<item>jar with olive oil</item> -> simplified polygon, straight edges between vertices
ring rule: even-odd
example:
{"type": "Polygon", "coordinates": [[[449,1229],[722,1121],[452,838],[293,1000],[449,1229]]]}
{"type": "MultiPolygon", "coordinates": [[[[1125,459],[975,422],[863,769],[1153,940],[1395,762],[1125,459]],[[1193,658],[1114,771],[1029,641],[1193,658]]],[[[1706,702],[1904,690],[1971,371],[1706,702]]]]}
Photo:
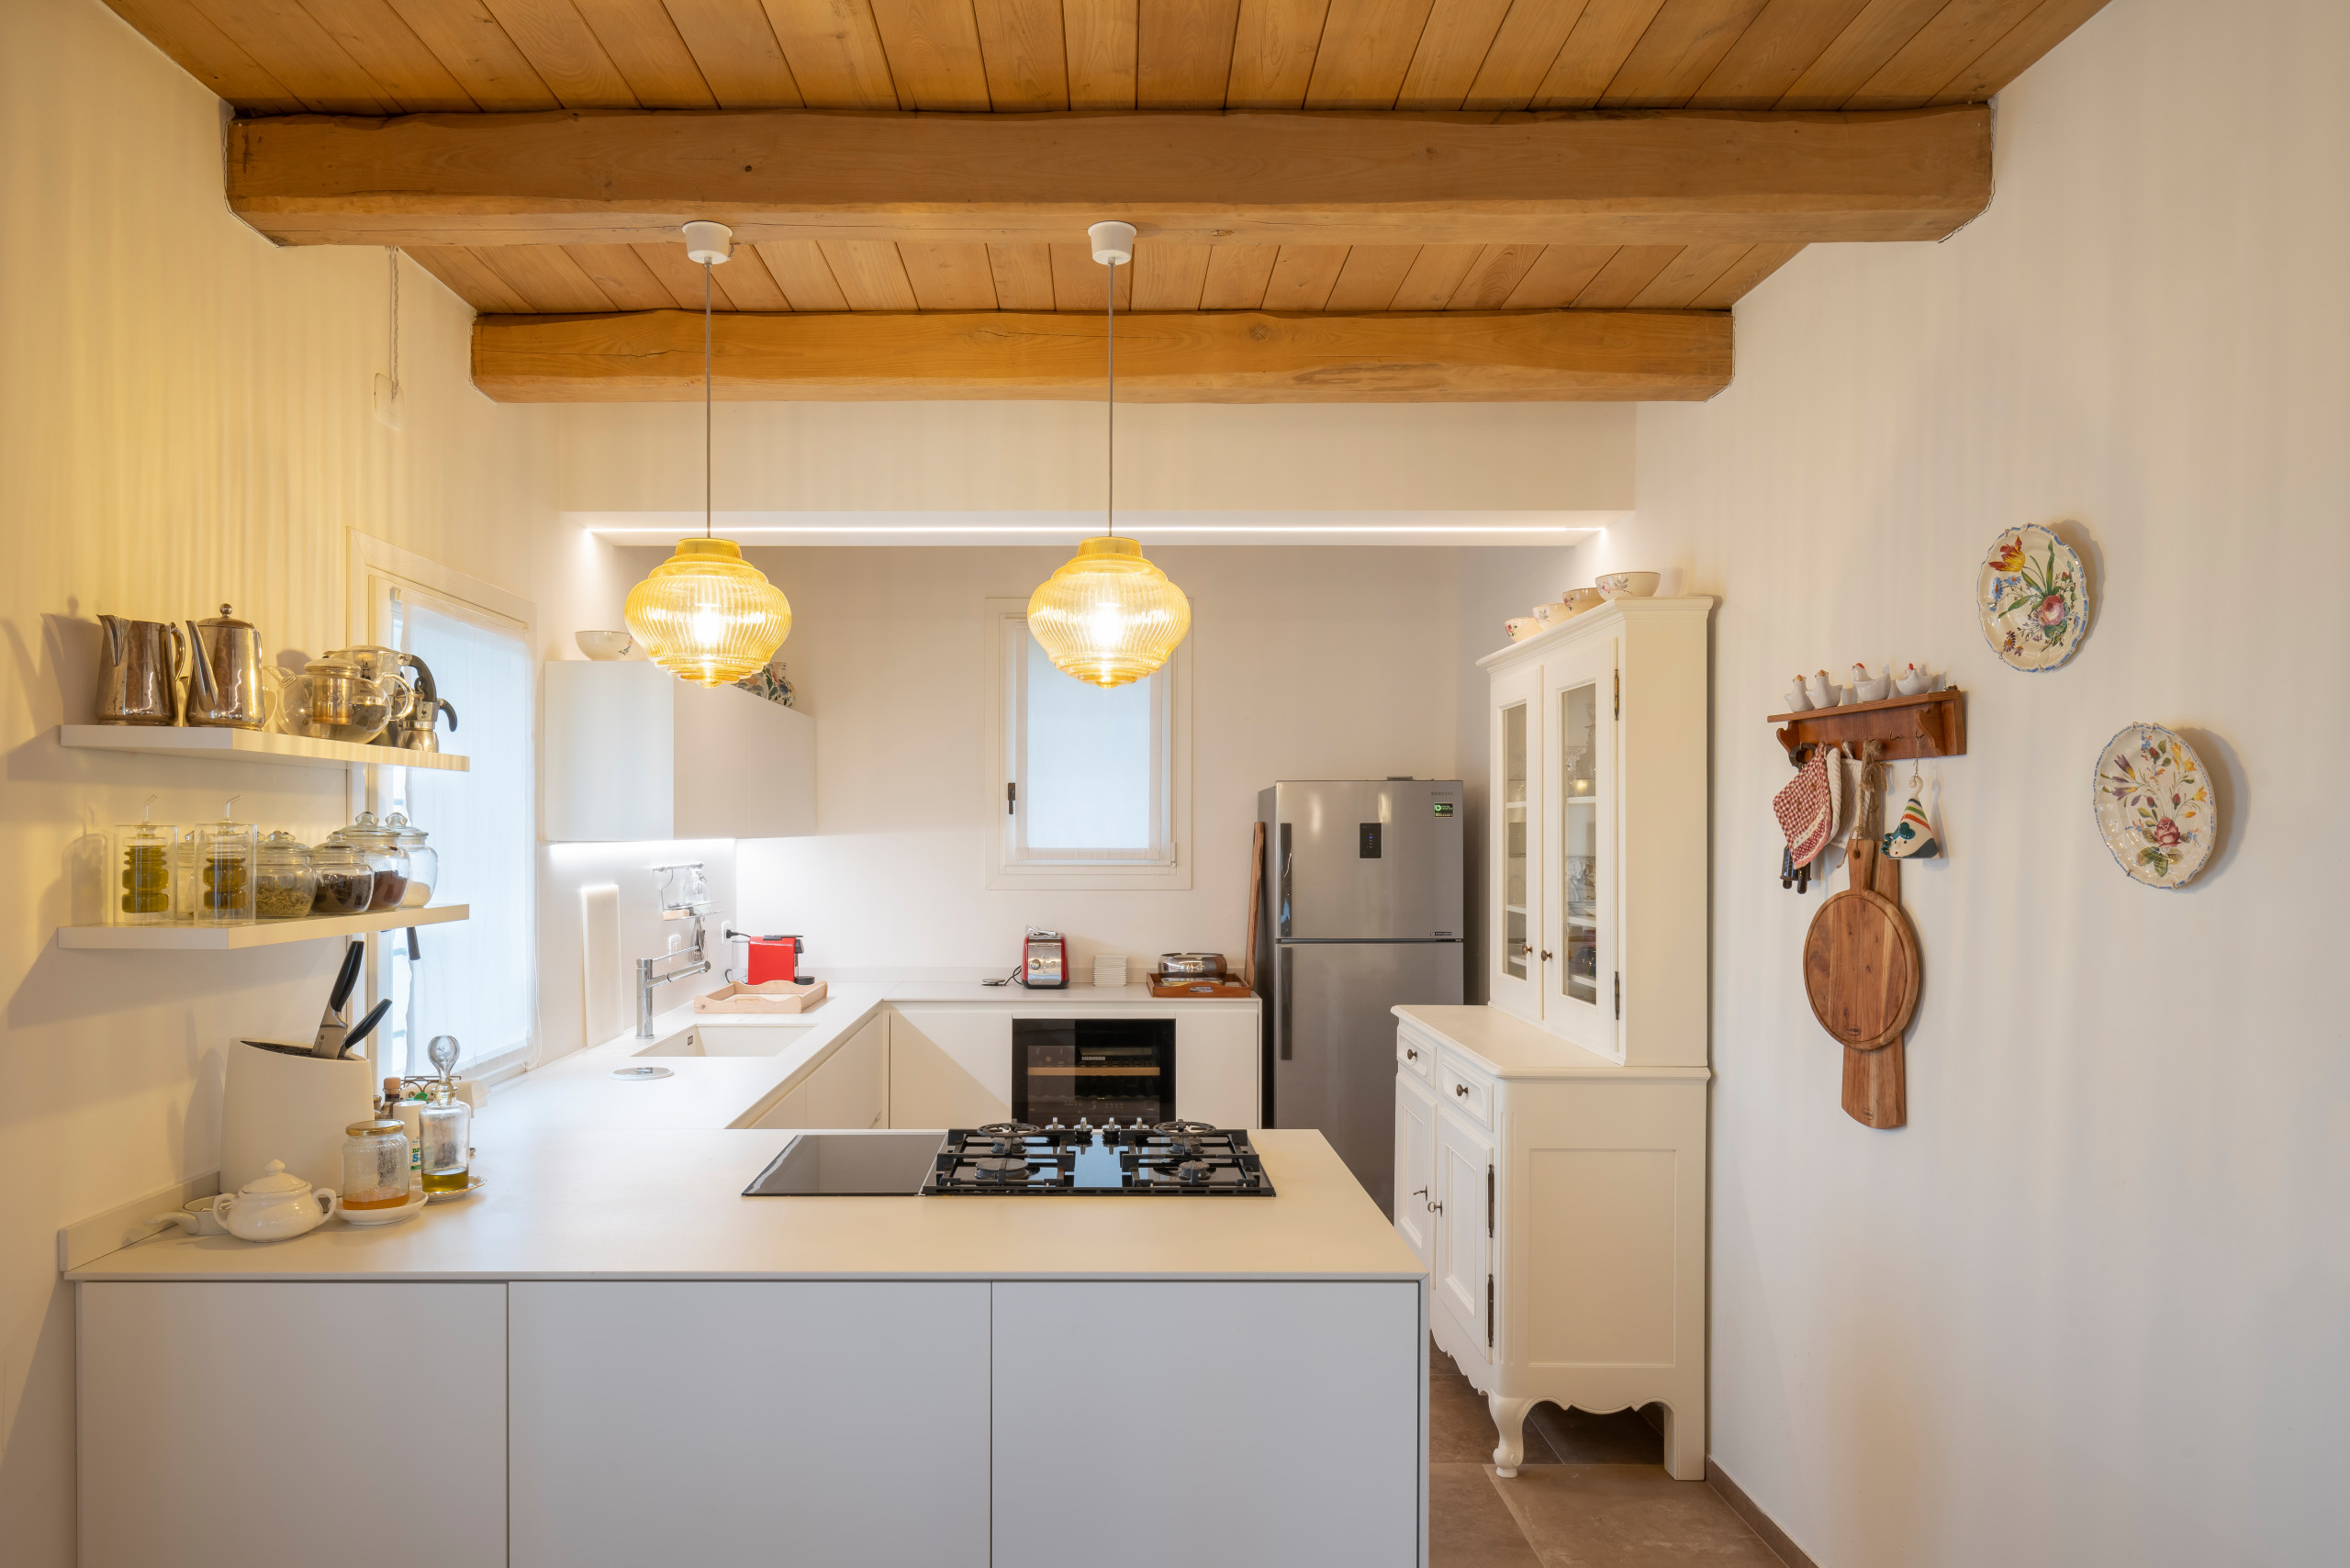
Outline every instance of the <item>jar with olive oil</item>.
{"type": "Polygon", "coordinates": [[[454,1097],[453,1085],[444,1079],[429,1085],[429,1099],[420,1112],[421,1183],[427,1193],[464,1193],[470,1189],[470,1104],[454,1097]]]}
{"type": "Polygon", "coordinates": [[[173,879],[177,837],[175,825],[143,820],[116,826],[110,836],[110,880],[106,895],[106,923],[123,926],[169,924],[173,918],[173,879]]]}

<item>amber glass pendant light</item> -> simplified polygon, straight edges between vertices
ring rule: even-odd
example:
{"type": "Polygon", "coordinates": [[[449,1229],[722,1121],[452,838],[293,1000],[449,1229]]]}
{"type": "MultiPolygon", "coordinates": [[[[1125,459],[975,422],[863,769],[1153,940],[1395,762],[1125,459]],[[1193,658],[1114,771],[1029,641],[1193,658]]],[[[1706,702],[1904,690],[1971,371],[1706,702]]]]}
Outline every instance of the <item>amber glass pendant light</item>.
{"type": "MultiPolygon", "coordinates": [[[[1192,619],[1188,599],[1164,573],[1142,555],[1137,543],[1113,533],[1114,488],[1105,498],[1105,535],[1082,543],[1077,554],[1034,591],[1027,609],[1027,626],[1058,669],[1102,688],[1115,688],[1159,670],[1186,634],[1192,619]]],[[[1131,262],[1135,227],[1122,222],[1103,222],[1089,229],[1095,260],[1104,265],[1109,295],[1105,337],[1110,474],[1114,475],[1114,267],[1131,262]]]]}
{"type": "Polygon", "coordinates": [[[679,540],[673,555],[631,590],[625,603],[625,624],[654,663],[680,678],[710,688],[731,684],[764,666],[789,633],[792,616],[786,596],[744,559],[735,542],[712,536],[711,492],[712,395],[711,267],[730,259],[731,231],[725,225],[704,221],[684,225],[689,259],[702,264],[705,277],[705,536],[679,540]]]}

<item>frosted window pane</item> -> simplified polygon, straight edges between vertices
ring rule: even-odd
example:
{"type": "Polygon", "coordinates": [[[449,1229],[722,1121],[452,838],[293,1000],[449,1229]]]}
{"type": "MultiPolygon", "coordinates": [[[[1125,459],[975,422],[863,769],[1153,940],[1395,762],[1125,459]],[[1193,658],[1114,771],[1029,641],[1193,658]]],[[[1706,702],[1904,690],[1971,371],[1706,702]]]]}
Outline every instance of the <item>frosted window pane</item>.
{"type": "Polygon", "coordinates": [[[531,1033],[532,954],[530,913],[532,844],[530,700],[533,670],[520,636],[475,625],[410,596],[402,607],[406,647],[431,667],[440,694],[456,705],[463,728],[442,735],[442,746],[471,759],[468,773],[400,769],[399,800],[389,808],[404,811],[439,853],[440,871],[431,903],[471,905],[466,923],[417,928],[421,962],[408,964],[405,939],[396,934],[387,946],[395,981],[394,1034],[379,1060],[417,1076],[432,1071],[424,1053],[431,1037],[445,1033],[459,1038],[466,1068],[525,1047],[531,1033]]]}
{"type": "Polygon", "coordinates": [[[1153,848],[1152,724],[1159,675],[1105,690],[1057,670],[1040,644],[1026,638],[1026,754],[1023,767],[1027,844],[1032,849],[1147,850],[1153,848]]]}

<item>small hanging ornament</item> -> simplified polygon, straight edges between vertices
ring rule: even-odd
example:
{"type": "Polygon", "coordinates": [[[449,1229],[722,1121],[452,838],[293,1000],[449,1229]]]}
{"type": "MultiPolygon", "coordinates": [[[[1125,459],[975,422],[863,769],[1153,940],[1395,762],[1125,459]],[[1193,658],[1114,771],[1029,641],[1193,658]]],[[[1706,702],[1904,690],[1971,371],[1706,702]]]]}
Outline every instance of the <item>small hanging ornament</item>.
{"type": "Polygon", "coordinates": [[[1895,827],[1884,834],[1881,846],[1886,854],[1896,858],[1927,858],[1939,857],[1942,853],[1934,829],[1924,804],[1924,785],[1920,773],[1913,767],[1908,801],[1895,827]]]}

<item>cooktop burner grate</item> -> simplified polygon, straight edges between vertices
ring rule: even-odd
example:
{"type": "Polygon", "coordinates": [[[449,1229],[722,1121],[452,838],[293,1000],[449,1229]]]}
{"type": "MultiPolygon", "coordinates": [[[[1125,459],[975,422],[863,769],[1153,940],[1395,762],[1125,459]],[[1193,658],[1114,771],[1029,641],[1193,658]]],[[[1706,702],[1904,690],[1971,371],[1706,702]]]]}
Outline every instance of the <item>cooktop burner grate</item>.
{"type": "Polygon", "coordinates": [[[1140,1126],[1072,1129],[1003,1123],[949,1132],[921,1190],[923,1195],[1010,1194],[1267,1196],[1276,1195],[1246,1131],[1220,1129],[1197,1122],[1173,1122],[1148,1128],[1140,1126]]]}

